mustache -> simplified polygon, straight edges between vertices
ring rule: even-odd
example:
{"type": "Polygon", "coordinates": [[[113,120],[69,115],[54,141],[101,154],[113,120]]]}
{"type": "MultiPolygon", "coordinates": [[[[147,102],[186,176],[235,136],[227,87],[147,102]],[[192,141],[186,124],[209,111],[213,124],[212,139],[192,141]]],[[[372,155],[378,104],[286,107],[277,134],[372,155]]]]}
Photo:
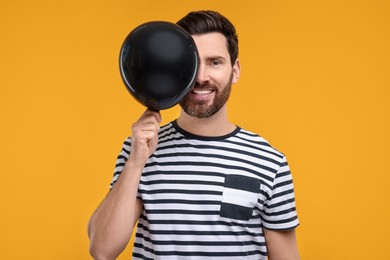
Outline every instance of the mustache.
{"type": "Polygon", "coordinates": [[[197,88],[195,89],[212,89],[210,88],[214,89],[215,88],[214,84],[208,82],[204,83],[200,84],[202,83],[196,82],[193,88],[193,89],[197,88]]]}

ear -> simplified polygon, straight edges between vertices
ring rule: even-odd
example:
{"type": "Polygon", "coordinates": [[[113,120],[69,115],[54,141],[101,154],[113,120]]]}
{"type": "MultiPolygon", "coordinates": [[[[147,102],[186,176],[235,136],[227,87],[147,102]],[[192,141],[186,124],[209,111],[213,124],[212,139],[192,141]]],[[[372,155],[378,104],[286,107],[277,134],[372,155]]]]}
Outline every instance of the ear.
{"type": "Polygon", "coordinates": [[[233,73],[232,82],[233,84],[237,83],[240,76],[240,63],[238,59],[237,58],[234,64],[233,63],[232,72],[233,73]]]}

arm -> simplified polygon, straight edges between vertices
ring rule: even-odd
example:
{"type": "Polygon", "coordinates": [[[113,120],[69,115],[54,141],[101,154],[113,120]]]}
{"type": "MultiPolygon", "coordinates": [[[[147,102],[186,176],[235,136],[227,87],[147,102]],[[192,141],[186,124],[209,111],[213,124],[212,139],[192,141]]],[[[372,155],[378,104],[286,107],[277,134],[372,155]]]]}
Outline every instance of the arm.
{"type": "Polygon", "coordinates": [[[282,231],[276,230],[270,230],[264,228],[264,234],[265,236],[269,260],[298,260],[300,259],[298,251],[296,238],[295,229],[282,231]]]}
{"type": "Polygon", "coordinates": [[[138,187],[143,168],[150,155],[154,152],[157,146],[159,125],[161,121],[161,117],[159,113],[147,110],[132,127],[132,149],[128,160],[119,178],[112,189],[91,217],[88,226],[88,233],[90,240],[90,252],[94,259],[104,260],[115,259],[125,248],[131,236],[133,228],[139,217],[143,208],[142,201],[137,198],[138,187]]]}
{"type": "Polygon", "coordinates": [[[296,208],[293,182],[292,177],[286,158],[284,156],[276,173],[273,185],[272,192],[270,192],[267,199],[266,199],[263,217],[263,229],[265,237],[269,260],[296,260],[300,259],[298,252],[295,229],[299,224],[296,208]]]}

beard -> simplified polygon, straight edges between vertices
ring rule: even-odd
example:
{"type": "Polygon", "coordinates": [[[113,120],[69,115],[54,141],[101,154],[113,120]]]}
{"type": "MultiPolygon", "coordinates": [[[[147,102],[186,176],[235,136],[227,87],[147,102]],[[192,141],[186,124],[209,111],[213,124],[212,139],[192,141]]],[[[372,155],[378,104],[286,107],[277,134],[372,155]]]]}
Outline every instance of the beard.
{"type": "Polygon", "coordinates": [[[231,74],[229,81],[221,91],[219,92],[217,87],[213,83],[208,83],[201,85],[197,83],[193,88],[204,89],[212,89],[216,91],[214,99],[211,104],[207,104],[210,102],[208,100],[204,101],[195,101],[190,99],[191,92],[186,95],[179,103],[184,112],[193,117],[200,118],[209,118],[215,114],[225,105],[228,100],[230,96],[232,84],[233,74],[231,74]]]}

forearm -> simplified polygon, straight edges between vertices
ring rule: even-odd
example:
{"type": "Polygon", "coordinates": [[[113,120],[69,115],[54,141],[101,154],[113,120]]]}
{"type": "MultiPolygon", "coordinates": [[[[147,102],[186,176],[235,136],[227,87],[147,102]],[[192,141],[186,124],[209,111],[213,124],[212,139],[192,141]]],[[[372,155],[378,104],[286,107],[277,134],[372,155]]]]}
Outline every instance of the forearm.
{"type": "Polygon", "coordinates": [[[128,162],[125,167],[121,175],[113,188],[92,216],[89,223],[88,233],[90,238],[90,254],[96,259],[115,259],[125,248],[131,236],[134,226],[138,219],[142,209],[142,204],[137,198],[137,191],[142,168],[128,162]]]}
{"type": "Polygon", "coordinates": [[[268,255],[268,260],[298,260],[300,259],[298,251],[295,230],[277,231],[270,230],[264,229],[264,232],[266,240],[268,255]]]}
{"type": "Polygon", "coordinates": [[[282,253],[280,253],[277,255],[271,254],[273,255],[268,255],[268,260],[300,260],[300,256],[299,256],[298,252],[290,252],[286,254],[282,253]]]}

